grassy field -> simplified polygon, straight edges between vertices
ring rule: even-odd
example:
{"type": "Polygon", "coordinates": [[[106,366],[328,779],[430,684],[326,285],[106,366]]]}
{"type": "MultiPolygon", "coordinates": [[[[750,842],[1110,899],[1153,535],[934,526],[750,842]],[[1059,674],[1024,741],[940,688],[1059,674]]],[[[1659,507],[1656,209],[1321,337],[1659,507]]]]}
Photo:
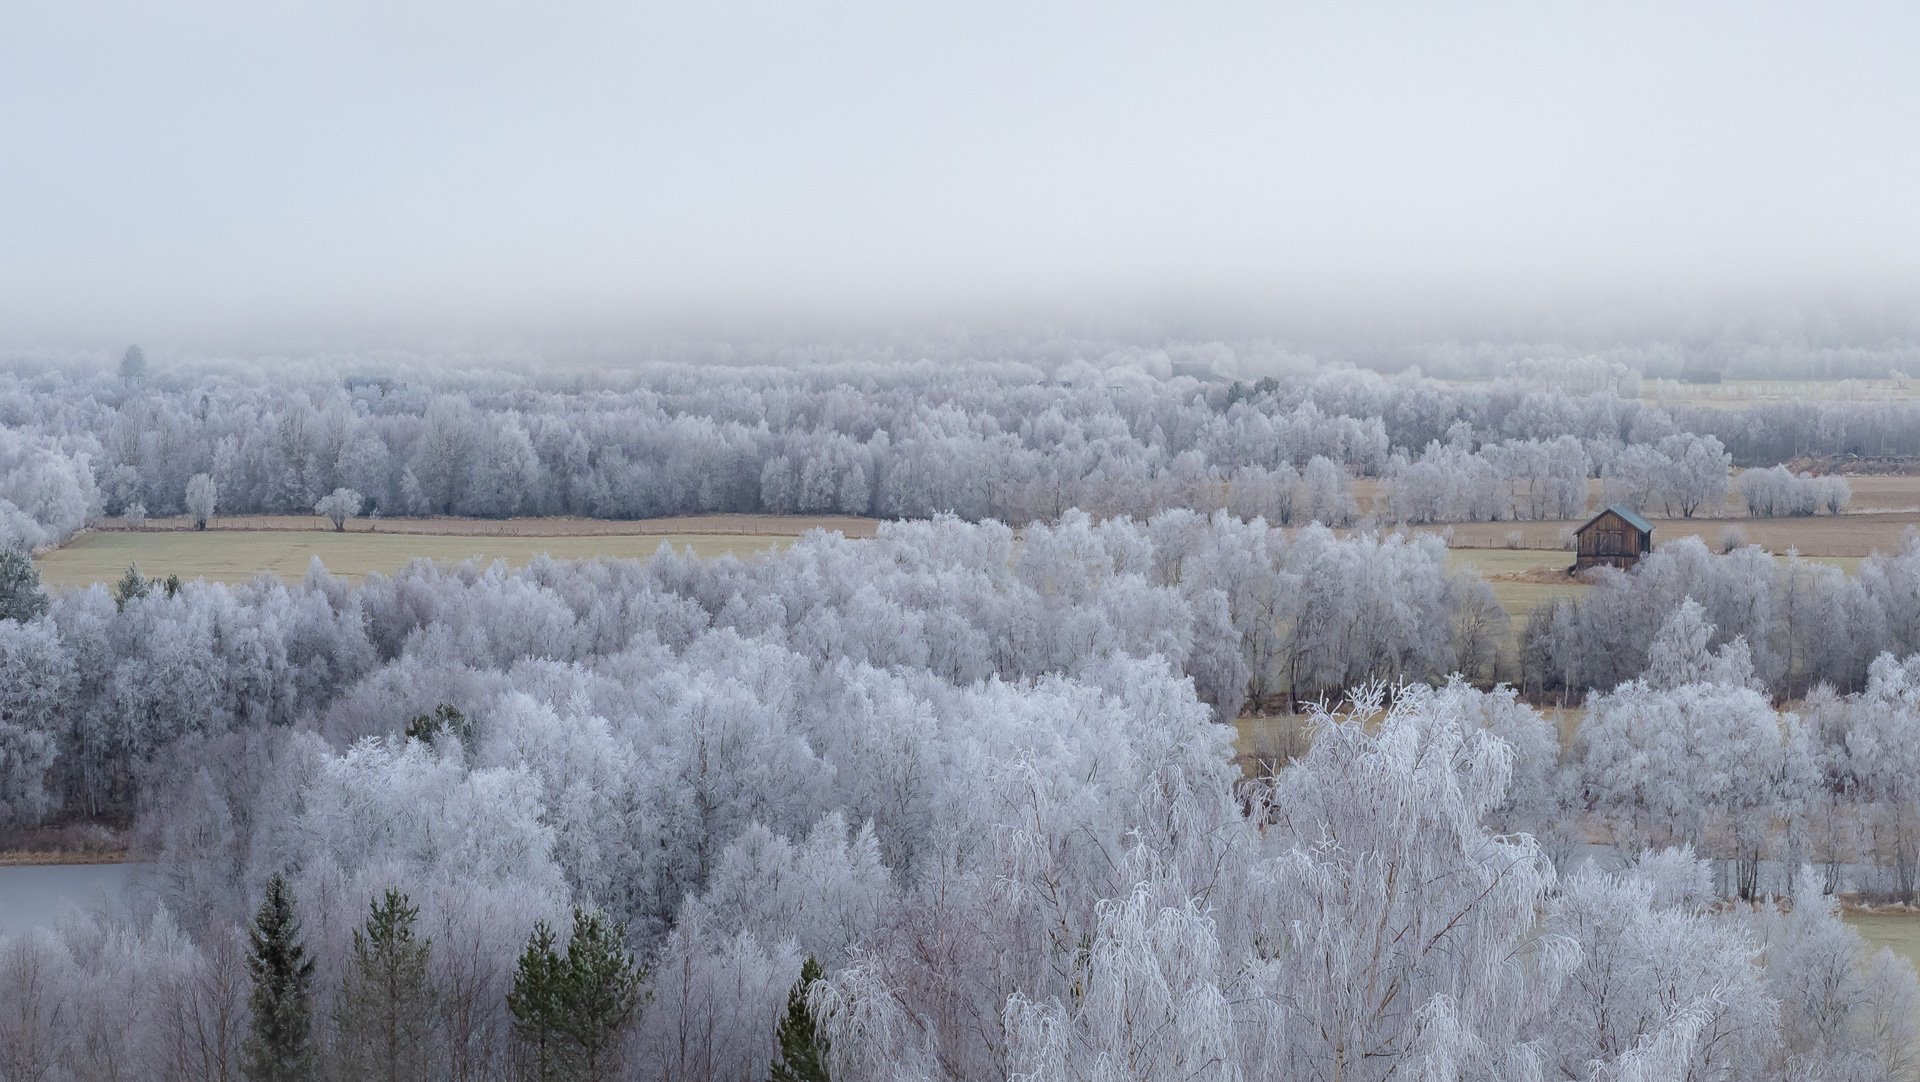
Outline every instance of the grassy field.
{"type": "Polygon", "coordinates": [[[517,567],[542,554],[568,559],[651,556],[663,543],[710,558],[726,552],[741,556],[784,547],[806,529],[821,526],[870,535],[874,523],[854,519],[852,528],[828,520],[766,516],[716,516],[712,518],[619,523],[586,520],[575,533],[556,532],[575,520],[522,520],[514,522],[451,519],[382,521],[378,533],[360,529],[344,533],[312,528],[312,519],[215,521],[216,527],[203,532],[162,527],[138,532],[108,529],[88,532],[36,560],[44,582],[53,587],[79,587],[118,580],[131,562],[149,576],[245,583],[266,570],[290,580],[302,576],[316,555],[330,571],[356,580],[371,572],[394,573],[413,558],[504,560],[517,567]]]}
{"type": "Polygon", "coordinates": [[[1920,913],[1855,913],[1846,915],[1846,921],[1857,929],[1870,945],[1876,948],[1883,946],[1890,948],[1895,953],[1920,966],[1920,913]]]}
{"type": "Polygon", "coordinates": [[[1452,549],[1448,555],[1449,568],[1454,570],[1473,569],[1489,580],[1496,598],[1517,626],[1532,606],[1556,597],[1576,595],[1589,587],[1570,578],[1557,582],[1519,581],[1524,577],[1544,577],[1540,572],[1561,571],[1572,564],[1572,553],[1555,550],[1452,549]]]}
{"type": "MultiPolygon", "coordinates": [[[[1563,550],[1525,549],[1520,550],[1456,548],[1448,552],[1449,567],[1456,570],[1471,568],[1487,579],[1502,607],[1514,621],[1514,635],[1518,635],[1521,622],[1534,605],[1560,596],[1576,596],[1591,587],[1570,578],[1559,578],[1556,574],[1573,564],[1573,553],[1563,550]]],[[[1850,575],[1856,572],[1862,558],[1848,556],[1807,557],[1809,562],[1834,565],[1850,575]]],[[[1776,560],[1784,563],[1788,558],[1776,555],[1776,560]]]]}

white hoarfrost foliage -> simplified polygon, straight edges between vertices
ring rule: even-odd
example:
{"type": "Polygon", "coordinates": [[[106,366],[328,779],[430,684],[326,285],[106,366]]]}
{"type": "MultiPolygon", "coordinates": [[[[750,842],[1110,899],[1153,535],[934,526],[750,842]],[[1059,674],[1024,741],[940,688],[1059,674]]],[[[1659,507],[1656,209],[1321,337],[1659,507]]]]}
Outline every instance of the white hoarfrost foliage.
{"type": "Polygon", "coordinates": [[[1781,719],[1761,695],[1740,685],[1693,683],[1662,691],[1634,681],[1594,701],[1575,741],[1574,753],[1583,802],[1611,827],[1619,843],[1659,845],[1688,844],[1723,855],[1730,862],[1738,893],[1751,900],[1758,890],[1757,875],[1770,824],[1790,794],[1786,791],[1788,748],[1781,719]]]}
{"type": "Polygon", "coordinates": [[[363,498],[360,493],[349,488],[341,487],[316,502],[313,507],[314,512],[326,518],[332,522],[336,531],[343,530],[346,520],[359,514],[363,504],[363,498]]]}
{"type": "MultiPolygon", "coordinates": [[[[1020,1079],[1287,1078],[1791,1078],[1777,1052],[1783,1014],[1745,916],[1713,911],[1705,867],[1683,851],[1651,854],[1622,877],[1584,870],[1562,885],[1530,837],[1494,835],[1484,823],[1505,797],[1513,752],[1469,717],[1488,708],[1458,686],[1438,693],[1409,689],[1382,715],[1379,697],[1362,698],[1349,714],[1320,716],[1320,737],[1306,757],[1282,771],[1255,821],[1261,839],[1231,852],[1243,863],[1241,898],[1195,889],[1143,848],[1129,853],[1132,889],[1100,901],[1073,957],[1066,989],[1044,996],[1023,988],[1009,995],[1005,1014],[1012,1076],[1020,1079]]],[[[848,1077],[973,1077],[921,1028],[922,1009],[872,966],[855,965],[813,998],[851,1048],[839,1060],[848,1077]]],[[[1898,1000],[1898,987],[1881,995],[1879,1012],[1898,1000]]]]}
{"type": "Polygon", "coordinates": [[[1007,1023],[1017,1079],[1226,1079],[1240,1077],[1237,1023],[1252,1020],[1236,1012],[1217,982],[1222,974],[1218,931],[1193,897],[1170,897],[1144,883],[1128,896],[1100,904],[1090,947],[1080,965],[1083,975],[1076,983],[1071,1017],[1057,999],[1042,1006],[1015,992],[1007,1005],[1007,1023]]]}
{"type": "Polygon", "coordinates": [[[1783,562],[1751,545],[1718,556],[1692,536],[1663,544],[1628,573],[1599,570],[1590,591],[1541,604],[1528,615],[1521,637],[1522,684],[1531,692],[1559,691],[1576,697],[1590,690],[1607,691],[1646,672],[1651,649],[1669,619],[1689,600],[1701,608],[1698,618],[1714,629],[1707,645],[1715,651],[1739,639],[1756,683],[1777,698],[1802,699],[1822,682],[1842,691],[1859,691],[1867,685],[1869,664],[1883,652],[1903,657],[1920,651],[1920,531],[1903,540],[1898,552],[1870,554],[1855,575],[1791,555],[1783,562]]]}
{"type": "Polygon", "coordinates": [[[1668,619],[1654,639],[1649,649],[1648,666],[1643,678],[1648,687],[1661,691],[1670,691],[1689,684],[1711,684],[1750,687],[1754,682],[1751,658],[1744,639],[1737,638],[1713,652],[1707,648],[1716,628],[1705,620],[1703,608],[1689,597],[1668,619]]]}
{"type": "Polygon", "coordinates": [[[1491,733],[1465,723],[1463,693],[1404,690],[1372,732],[1367,723],[1381,709],[1378,697],[1362,697],[1345,716],[1321,715],[1313,750],[1275,780],[1268,843],[1286,847],[1263,866],[1252,892],[1252,981],[1280,1014],[1278,1032],[1263,1037],[1287,1075],[1386,1079],[1420,1064],[1476,1075],[1521,1071],[1534,1053],[1524,1046],[1527,1029],[1580,953],[1577,942],[1537,933],[1535,923],[1555,873],[1530,836],[1491,834],[1482,821],[1505,801],[1514,750],[1491,733]]]}
{"type": "MultiPolygon", "coordinates": [[[[304,362],[183,365],[128,384],[103,367],[0,364],[0,421],[35,442],[84,459],[107,514],[139,503],[158,516],[186,513],[189,478],[210,476],[225,512],[303,514],[341,488],[359,492],[381,514],[654,516],[712,512],[828,513],[920,518],[947,511],[968,520],[1051,521],[1074,505],[1105,516],[1223,508],[1280,524],[1343,523],[1369,513],[1384,522],[1580,516],[1589,475],[1607,479],[1612,500],[1679,516],[1713,511],[1726,492],[1728,460],[1755,467],[1802,455],[1913,455],[1920,452],[1920,407],[1897,400],[1659,406],[1637,397],[1644,356],[1626,362],[1567,356],[1469,364],[1484,381],[1471,386],[1310,363],[1261,343],[1167,344],[1166,350],[1077,340],[995,344],[997,359],[980,361],[972,340],[905,345],[916,359],[856,348],[702,347],[668,350],[690,363],[648,363],[620,371],[447,367],[383,357],[304,362]],[[1346,479],[1386,476],[1392,491],[1375,507],[1355,507],[1346,479]],[[1230,385],[1185,373],[1265,371],[1269,377],[1230,385]]],[[[1821,508],[1844,507],[1845,493],[1819,479],[1821,508]]],[[[1454,369],[1462,358],[1429,356],[1428,371],[1454,369]]]]}
{"type": "Polygon", "coordinates": [[[61,543],[101,514],[101,502],[89,454],[85,451],[69,452],[56,441],[40,440],[10,427],[0,426],[0,546],[25,551],[61,543]]]}
{"type": "Polygon", "coordinates": [[[1486,444],[1476,452],[1468,448],[1469,437],[1463,432],[1452,443],[1431,442],[1416,461],[1397,455],[1388,466],[1383,517],[1399,523],[1422,523],[1579,518],[1586,510],[1590,462],[1580,439],[1567,434],[1550,440],[1512,440],[1486,444]]]}
{"type": "Polygon", "coordinates": [[[1748,515],[1755,518],[1772,517],[1811,516],[1820,513],[1838,515],[1845,511],[1851,499],[1851,485],[1844,476],[1815,476],[1808,474],[1797,475],[1782,464],[1768,469],[1750,469],[1740,473],[1739,490],[1748,515]]]}
{"type": "MultiPolygon", "coordinates": [[[[1498,679],[1508,627],[1485,582],[1448,574],[1443,541],[1326,526],[1355,516],[1352,478],[1393,470],[1390,447],[1436,445],[1432,460],[1492,474],[1496,517],[1565,513],[1590,459],[1612,470],[1645,445],[1680,463],[1719,455],[1670,416],[1601,395],[1455,393],[1422,380],[1345,376],[1227,388],[1169,376],[1166,357],[1052,364],[1074,387],[1014,376],[665,374],[587,394],[514,380],[227,386],[200,406],[162,374],[96,402],[97,442],[34,431],[35,446],[106,464],[109,506],[180,512],[191,477],[209,478],[226,510],[304,510],[349,487],[386,509],[499,515],[781,508],[923,514],[861,541],[819,530],[768,556],[412,566],[353,585],[314,565],[301,581],[62,592],[35,622],[0,621],[0,832],[67,817],[132,818],[143,872],[130,922],[81,921],[0,944],[0,1070],[30,1078],[234,1078],[247,1018],[243,931],[270,876],[288,878],[316,961],[316,1048],[334,1073],[354,929],[388,888],[407,893],[433,946],[424,1022],[449,1078],[510,1078],[522,1065],[505,996],[536,921],[566,928],[575,905],[604,911],[650,965],[645,1006],[623,1040],[625,1078],[763,1078],[804,960],[828,975],[805,990],[837,1079],[1709,1078],[1910,1077],[1913,977],[1889,956],[1866,955],[1818,896],[1823,888],[1893,896],[1920,888],[1920,663],[1847,653],[1920,635],[1920,545],[1866,562],[1857,581],[1745,549],[1720,558],[1678,542],[1553,614],[1522,659],[1591,697],[1562,764],[1560,728],[1498,679]],[[1314,709],[1300,756],[1247,778],[1224,718],[1345,696],[1348,710],[1314,709]],[[1859,670],[1781,716],[1764,694],[1859,670]]],[[[32,395],[0,378],[0,410],[31,412],[32,395]]],[[[77,380],[44,393],[72,405],[93,394],[77,380]]]]}
{"type": "Polygon", "coordinates": [[[1762,907],[1758,926],[1769,987],[1780,1006],[1780,1070],[1788,1077],[1822,1076],[1849,1079],[1920,1079],[1920,988],[1911,963],[1888,950],[1870,951],[1858,932],[1840,919],[1835,901],[1824,894],[1821,876],[1807,868],[1796,880],[1790,905],[1762,907]]]}
{"type": "Polygon", "coordinates": [[[1778,1009],[1756,960],[1757,944],[1740,916],[1713,914],[1656,874],[1605,875],[1588,866],[1573,875],[1547,908],[1546,932],[1580,944],[1579,962],[1566,974],[1559,996],[1541,1012],[1542,1075],[1578,1079],[1648,1078],[1733,1080],[1765,1077],[1777,1036],[1778,1009]]]}
{"type": "Polygon", "coordinates": [[[186,486],[183,503],[187,513],[196,528],[204,529],[214,514],[218,497],[217,484],[209,474],[201,473],[190,478],[186,486]]]}
{"type": "Polygon", "coordinates": [[[11,620],[0,620],[0,832],[17,826],[32,826],[57,806],[55,772],[62,712],[76,677],[73,661],[61,647],[53,624],[43,618],[24,624],[11,620]]]}

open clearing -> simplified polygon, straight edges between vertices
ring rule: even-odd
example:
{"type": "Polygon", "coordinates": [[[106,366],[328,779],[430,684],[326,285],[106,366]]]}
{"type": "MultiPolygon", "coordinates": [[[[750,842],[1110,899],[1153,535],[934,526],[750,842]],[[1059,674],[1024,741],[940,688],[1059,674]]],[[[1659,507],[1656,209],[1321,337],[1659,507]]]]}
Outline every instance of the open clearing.
{"type": "MultiPolygon", "coordinates": [[[[332,572],[357,580],[370,572],[394,573],[412,558],[504,560],[518,567],[541,553],[564,559],[650,557],[663,542],[708,558],[728,552],[740,556],[784,547],[805,531],[819,527],[854,537],[873,537],[877,520],[846,517],[730,514],[627,521],[563,517],[499,520],[455,518],[356,519],[343,534],[315,516],[242,516],[215,519],[208,531],[193,531],[185,519],[151,520],[136,533],[114,518],[37,559],[44,582],[59,588],[118,580],[129,563],[138,563],[144,575],[245,583],[264,570],[289,579],[304,575],[314,555],[332,572]]],[[[1542,574],[1572,563],[1562,540],[1577,521],[1460,523],[1414,528],[1419,532],[1451,532],[1451,565],[1474,567],[1489,579],[1504,609],[1517,618],[1540,601],[1581,591],[1583,585],[1542,574]],[[1510,548],[1510,534],[1518,531],[1522,548],[1510,548]]],[[[1895,550],[1905,529],[1920,526],[1920,510],[1809,518],[1758,520],[1654,519],[1656,545],[1696,534],[1717,550],[1725,527],[1738,527],[1748,540],[1779,554],[1791,549],[1852,572],[1867,552],[1895,550]]],[[[1859,478],[1883,483],[1885,501],[1920,500],[1920,477],[1859,478]]]]}
{"type": "Polygon", "coordinates": [[[1588,588],[1585,584],[1559,574],[1572,563],[1572,553],[1559,550],[1509,550],[1489,549],[1452,549],[1447,556],[1450,569],[1473,569],[1489,580],[1496,598],[1515,624],[1515,642],[1520,623],[1532,606],[1556,597],[1573,596],[1588,588]]]}
{"type": "Polygon", "coordinates": [[[1869,912],[1846,914],[1846,921],[1857,929],[1873,948],[1887,947],[1897,954],[1920,966],[1920,912],[1869,912]]]}
{"type": "Polygon", "coordinates": [[[180,576],[232,583],[249,581],[265,570],[290,580],[303,576],[315,555],[333,573],[357,580],[372,572],[391,574],[416,557],[455,561],[473,558],[523,565],[542,553],[563,559],[650,557],[662,543],[709,558],[728,552],[742,557],[785,546],[802,533],[815,527],[838,530],[852,536],[871,536],[878,524],[871,520],[816,517],[729,515],[640,521],[569,519],[476,520],[472,519],[382,519],[372,532],[366,519],[353,521],[349,532],[335,532],[321,520],[305,516],[216,519],[207,531],[173,528],[175,519],[138,532],[108,529],[87,532],[36,560],[44,582],[53,587],[79,587],[118,580],[132,562],[148,577],[180,576]]]}

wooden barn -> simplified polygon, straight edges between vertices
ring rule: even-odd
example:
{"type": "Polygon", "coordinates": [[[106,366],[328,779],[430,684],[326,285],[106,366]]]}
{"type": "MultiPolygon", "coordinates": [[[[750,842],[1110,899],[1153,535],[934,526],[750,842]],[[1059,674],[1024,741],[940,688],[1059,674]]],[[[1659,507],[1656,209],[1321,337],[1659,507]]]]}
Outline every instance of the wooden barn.
{"type": "Polygon", "coordinates": [[[1630,568],[1651,549],[1652,525],[1639,515],[1621,505],[1611,505],[1576,530],[1577,556],[1573,570],[1577,572],[1598,566],[1630,568]]]}

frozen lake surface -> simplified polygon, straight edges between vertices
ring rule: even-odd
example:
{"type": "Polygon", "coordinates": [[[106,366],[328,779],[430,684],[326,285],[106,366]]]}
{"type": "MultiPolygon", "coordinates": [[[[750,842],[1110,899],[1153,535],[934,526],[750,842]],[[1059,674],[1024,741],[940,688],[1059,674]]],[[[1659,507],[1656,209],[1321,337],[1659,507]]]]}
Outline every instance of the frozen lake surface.
{"type": "Polygon", "coordinates": [[[88,865],[46,865],[0,866],[0,935],[52,927],[69,905],[84,910],[104,909],[115,914],[127,912],[125,893],[137,865],[121,864],[92,864],[88,865]]]}

